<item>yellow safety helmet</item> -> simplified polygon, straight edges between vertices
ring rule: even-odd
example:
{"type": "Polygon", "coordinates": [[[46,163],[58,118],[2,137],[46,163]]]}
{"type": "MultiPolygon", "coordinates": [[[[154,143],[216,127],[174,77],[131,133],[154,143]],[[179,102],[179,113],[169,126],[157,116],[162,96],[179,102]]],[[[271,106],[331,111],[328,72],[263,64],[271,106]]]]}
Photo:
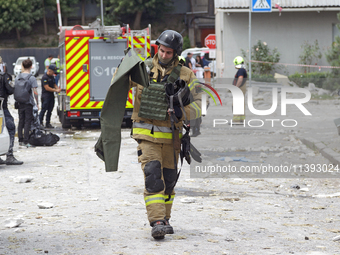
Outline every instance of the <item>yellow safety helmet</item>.
{"type": "Polygon", "coordinates": [[[235,66],[238,65],[244,64],[244,59],[240,56],[239,56],[235,57],[235,59],[233,61],[235,66]]]}
{"type": "Polygon", "coordinates": [[[185,63],[186,62],[184,57],[182,56],[178,56],[179,61],[183,63],[185,63]]]}

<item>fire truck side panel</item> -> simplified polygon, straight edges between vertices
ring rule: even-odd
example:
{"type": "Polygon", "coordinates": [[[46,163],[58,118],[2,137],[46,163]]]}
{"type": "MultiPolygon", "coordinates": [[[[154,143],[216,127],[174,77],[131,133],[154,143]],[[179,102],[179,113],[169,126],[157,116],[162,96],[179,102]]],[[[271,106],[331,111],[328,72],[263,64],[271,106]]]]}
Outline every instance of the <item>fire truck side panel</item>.
{"type": "Polygon", "coordinates": [[[121,61],[124,57],[124,50],[126,47],[126,40],[115,40],[114,43],[104,41],[104,40],[94,40],[89,39],[89,51],[90,61],[89,65],[90,77],[90,90],[89,94],[90,98],[90,101],[104,101],[108,90],[111,84],[112,77],[121,61]]]}
{"type": "MultiPolygon", "coordinates": [[[[131,46],[131,38],[127,37],[119,37],[115,39],[113,43],[101,37],[94,37],[88,33],[81,36],[77,35],[73,36],[67,31],[66,36],[64,40],[60,41],[60,61],[62,71],[60,75],[60,86],[62,90],[58,97],[58,115],[63,128],[68,128],[72,125],[79,126],[83,124],[85,119],[99,122],[101,109],[109,87],[111,83],[112,76],[124,56],[123,50],[128,46],[132,47],[142,57],[145,52],[145,47],[147,48],[146,52],[148,57],[150,56],[150,37],[135,37],[131,46]]],[[[134,95],[133,90],[129,90],[124,117],[126,124],[130,124],[133,107],[134,95]]]]}

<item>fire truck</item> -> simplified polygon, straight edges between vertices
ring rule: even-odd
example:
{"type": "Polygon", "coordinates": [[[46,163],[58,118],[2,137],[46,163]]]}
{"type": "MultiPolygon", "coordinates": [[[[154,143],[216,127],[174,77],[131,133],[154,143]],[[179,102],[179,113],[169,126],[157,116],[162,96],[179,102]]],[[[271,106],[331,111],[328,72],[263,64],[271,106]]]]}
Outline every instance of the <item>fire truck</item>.
{"type": "MultiPolygon", "coordinates": [[[[122,29],[120,26],[104,26],[100,24],[100,18],[87,26],[81,26],[77,25],[72,27],[65,26],[61,27],[61,31],[59,36],[60,68],[60,81],[59,86],[62,89],[58,96],[58,105],[57,110],[59,118],[63,128],[70,128],[71,126],[80,127],[86,122],[99,122],[101,110],[114,73],[124,56],[124,50],[128,47],[134,50],[143,60],[150,56],[150,44],[151,26],[142,30],[131,30],[128,25],[122,29]]],[[[134,91],[131,89],[128,94],[124,119],[127,126],[131,126],[132,123],[131,118],[134,100],[134,91]]]]}

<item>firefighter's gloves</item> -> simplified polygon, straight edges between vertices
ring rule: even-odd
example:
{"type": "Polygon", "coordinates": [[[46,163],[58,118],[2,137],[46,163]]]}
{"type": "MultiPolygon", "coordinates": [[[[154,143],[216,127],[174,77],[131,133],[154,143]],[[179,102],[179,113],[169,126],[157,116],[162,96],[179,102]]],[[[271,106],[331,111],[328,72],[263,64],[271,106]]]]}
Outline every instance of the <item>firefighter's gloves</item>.
{"type": "Polygon", "coordinates": [[[168,114],[170,117],[174,115],[171,114],[174,114],[176,118],[173,119],[176,123],[182,118],[183,114],[181,109],[180,106],[176,105],[175,106],[174,104],[173,109],[172,108],[168,108],[167,113],[168,111],[168,114]]]}
{"type": "Polygon", "coordinates": [[[180,153],[182,158],[186,158],[185,159],[189,165],[191,163],[190,150],[190,137],[188,133],[187,133],[182,137],[181,142],[181,151],[180,153]]]}

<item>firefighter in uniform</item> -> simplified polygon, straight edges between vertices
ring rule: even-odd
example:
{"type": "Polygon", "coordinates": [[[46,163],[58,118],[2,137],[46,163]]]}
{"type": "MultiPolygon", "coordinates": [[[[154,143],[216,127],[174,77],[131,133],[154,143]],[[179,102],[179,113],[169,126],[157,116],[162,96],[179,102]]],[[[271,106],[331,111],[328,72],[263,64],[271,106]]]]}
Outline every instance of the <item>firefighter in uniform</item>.
{"type": "MultiPolygon", "coordinates": [[[[237,69],[233,83],[233,85],[234,85],[240,88],[243,93],[244,97],[246,93],[246,87],[247,73],[246,69],[244,67],[244,60],[241,56],[237,56],[233,61],[236,69],[237,69]]],[[[245,120],[245,115],[233,115],[233,124],[243,124],[245,120]]],[[[245,99],[244,102],[246,101],[245,99]]]]}
{"type": "Polygon", "coordinates": [[[180,140],[182,136],[183,122],[186,118],[196,118],[201,116],[201,105],[200,96],[194,92],[194,88],[198,81],[194,74],[189,68],[185,67],[184,63],[180,56],[182,50],[183,40],[182,36],[178,32],[171,30],[166,30],[159,37],[156,42],[158,46],[158,51],[153,58],[145,61],[150,70],[150,84],[147,89],[142,86],[131,81],[131,85],[136,87],[135,102],[132,117],[133,123],[132,136],[138,143],[137,150],[138,156],[138,160],[141,164],[144,175],[145,182],[144,197],[148,219],[152,228],[151,235],[156,239],[163,239],[165,234],[173,234],[174,232],[169,223],[172,205],[175,195],[174,188],[177,181],[177,163],[180,151],[180,140]],[[168,85],[173,86],[173,93],[179,90],[182,104],[178,104],[175,98],[173,106],[167,102],[164,106],[164,95],[172,94],[168,91],[168,85]],[[178,122],[171,122],[171,114],[175,115],[178,122]],[[178,89],[181,87],[182,91],[178,89]]]}
{"type": "Polygon", "coordinates": [[[50,122],[52,113],[54,106],[54,92],[60,93],[61,89],[55,84],[54,74],[57,70],[57,67],[53,64],[52,63],[49,67],[48,71],[42,76],[41,81],[42,89],[41,100],[42,108],[39,115],[39,120],[42,127],[43,127],[43,120],[46,112],[47,112],[46,117],[46,128],[53,128],[53,127],[50,122]]]}

